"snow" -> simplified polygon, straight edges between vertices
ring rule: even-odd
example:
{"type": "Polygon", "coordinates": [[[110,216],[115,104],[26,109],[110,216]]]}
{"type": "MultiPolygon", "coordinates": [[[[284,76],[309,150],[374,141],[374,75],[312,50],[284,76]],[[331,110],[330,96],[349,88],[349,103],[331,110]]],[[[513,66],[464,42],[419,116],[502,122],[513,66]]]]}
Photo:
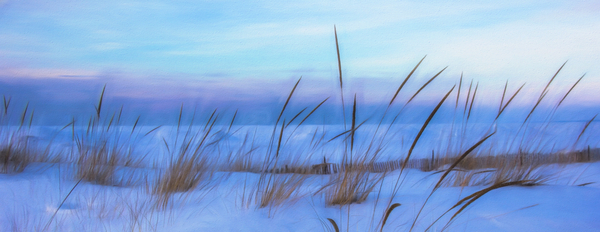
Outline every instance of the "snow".
{"type": "MultiPolygon", "coordinates": [[[[141,227],[143,231],[151,230],[162,231],[322,231],[327,218],[333,218],[345,232],[350,212],[349,231],[369,231],[374,216],[374,224],[378,223],[384,210],[384,205],[390,198],[388,189],[397,178],[398,171],[386,177],[377,209],[373,212],[376,193],[372,193],[365,202],[347,207],[326,207],[321,196],[310,195],[310,187],[324,184],[328,178],[324,176],[313,176],[297,200],[273,209],[257,207],[252,203],[249,208],[241,204],[242,192],[241,186],[244,181],[255,182],[259,174],[233,173],[210,190],[198,190],[187,193],[178,193],[172,209],[161,211],[152,210],[150,195],[141,187],[119,187],[99,186],[87,183],[80,183],[58,211],[50,227],[50,231],[121,231],[141,227]]],[[[555,171],[565,170],[556,181],[541,186],[525,187],[507,187],[491,191],[473,203],[448,227],[449,231],[595,231],[600,225],[600,201],[599,162],[585,165],[573,164],[562,167],[554,167],[555,171]],[[586,186],[577,186],[577,182],[596,182],[586,186]],[[583,177],[578,176],[583,171],[583,177]]],[[[76,182],[64,176],[59,176],[59,165],[37,164],[18,174],[0,175],[2,210],[1,222],[3,232],[14,228],[35,231],[43,228],[72,187],[76,182]]],[[[403,204],[392,212],[384,231],[407,231],[437,178],[417,170],[411,170],[407,172],[408,179],[392,201],[403,204]]],[[[435,192],[417,221],[414,231],[421,231],[446,210],[463,197],[483,188],[482,186],[469,187],[445,187],[435,192]]],[[[445,224],[446,218],[431,229],[438,232],[445,224]]]]}
{"type": "MultiPolygon", "coordinates": [[[[248,205],[248,199],[261,174],[245,172],[215,172],[209,184],[186,192],[173,194],[173,203],[164,211],[153,207],[154,198],[144,181],[122,186],[103,186],[74,179],[75,165],[65,160],[61,162],[31,163],[22,173],[0,174],[0,231],[70,231],[333,231],[328,218],[334,219],[342,231],[379,231],[380,222],[388,202],[402,204],[391,213],[383,231],[408,231],[415,221],[414,231],[423,231],[462,198],[490,186],[443,187],[435,191],[417,219],[416,216],[442,174],[412,169],[388,173],[382,181],[381,190],[377,187],[370,193],[366,201],[346,206],[327,206],[323,194],[315,192],[330,181],[332,175],[309,175],[295,196],[281,205],[261,208],[252,200],[248,205]],[[398,179],[402,183],[396,195],[392,195],[393,187],[398,179]]],[[[452,223],[447,222],[458,209],[453,209],[431,227],[431,231],[454,231],[596,231],[600,226],[600,162],[589,163],[553,164],[539,167],[550,178],[540,186],[509,186],[490,191],[465,209],[452,223]]],[[[295,133],[286,146],[284,155],[298,158],[311,151],[307,146],[314,130],[323,126],[306,126],[295,133]]],[[[150,136],[142,136],[149,128],[143,128],[138,138],[138,151],[164,149],[162,138],[173,138],[173,128],[163,127],[150,136]]],[[[408,125],[403,130],[407,137],[403,143],[390,143],[380,160],[390,159],[407,150],[418,127],[408,125]]],[[[434,137],[445,134],[433,126],[429,135],[419,145],[415,157],[429,155],[432,148],[438,153],[448,145],[435,143],[434,137]]],[[[156,162],[166,157],[149,157],[144,162],[144,168],[132,168],[140,177],[154,178],[167,162],[156,162]]],[[[218,134],[228,136],[221,152],[225,154],[243,142],[246,131],[254,131],[254,127],[246,126],[237,132],[228,134],[224,129],[218,134]]],[[[571,125],[561,128],[555,127],[539,144],[554,143],[554,148],[548,148],[547,152],[571,148],[573,141],[558,144],[555,133],[564,133],[571,125]]],[[[331,161],[341,158],[335,152],[336,143],[323,146],[311,161],[319,162],[324,154],[331,161]]],[[[29,132],[46,142],[59,128],[39,128],[29,132]]],[[[272,128],[267,126],[257,129],[257,144],[267,144],[272,128]]],[[[68,132],[55,137],[52,143],[70,147],[68,132]]],[[[499,136],[490,144],[504,144],[513,137],[499,136]]],[[[336,135],[335,129],[325,129],[328,139],[336,135]]],[[[591,134],[585,139],[594,143],[595,130],[589,129],[591,134]]],[[[389,141],[398,141],[401,135],[392,135],[389,141]]],[[[465,148],[477,137],[465,140],[465,148]]],[[[359,134],[362,140],[369,138],[368,133],[359,134]]],[[[357,149],[364,149],[367,144],[360,144],[357,149]]],[[[576,138],[579,131],[573,130],[576,138]]]]}

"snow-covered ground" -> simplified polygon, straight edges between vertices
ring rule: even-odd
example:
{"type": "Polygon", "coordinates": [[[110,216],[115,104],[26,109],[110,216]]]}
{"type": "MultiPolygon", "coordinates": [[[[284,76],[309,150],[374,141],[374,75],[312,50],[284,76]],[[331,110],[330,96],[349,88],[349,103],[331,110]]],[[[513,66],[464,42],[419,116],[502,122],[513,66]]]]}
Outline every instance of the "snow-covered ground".
{"type": "MultiPolygon", "coordinates": [[[[68,174],[71,170],[65,165],[36,164],[29,167],[21,174],[0,175],[1,231],[40,231],[47,227],[48,231],[279,231],[333,231],[327,218],[334,219],[343,231],[378,231],[377,227],[385,210],[385,206],[390,200],[391,188],[398,177],[399,171],[391,173],[385,178],[380,198],[376,200],[378,190],[370,194],[366,201],[348,206],[326,206],[322,195],[311,194],[330,179],[325,175],[314,175],[309,177],[294,199],[284,205],[273,207],[257,208],[255,203],[241,202],[250,191],[244,192],[244,181],[247,187],[258,181],[259,174],[247,173],[216,173],[216,182],[210,188],[175,194],[175,200],[172,208],[165,210],[153,210],[151,196],[143,186],[115,187],[80,182],[57,212],[59,206],[76,183],[68,174]]],[[[529,187],[506,187],[491,191],[473,203],[448,226],[447,231],[596,231],[600,226],[600,163],[556,165],[546,167],[552,178],[545,185],[529,187]],[[577,186],[585,183],[592,183],[584,186],[577,186]]],[[[391,201],[402,205],[392,211],[383,231],[408,231],[417,213],[440,175],[413,170],[404,173],[407,177],[398,193],[391,201]]],[[[460,199],[485,187],[483,186],[469,187],[444,187],[435,192],[417,220],[413,231],[422,231],[460,199]]],[[[456,208],[432,227],[432,231],[440,231],[447,223],[456,208]]]]}
{"type": "MultiPolygon", "coordinates": [[[[259,208],[253,197],[260,177],[260,173],[215,171],[210,180],[188,192],[175,193],[167,210],[154,207],[155,197],[150,189],[155,179],[169,159],[163,143],[174,144],[174,128],[162,127],[147,136],[143,136],[153,127],[141,127],[138,137],[130,136],[131,127],[119,129],[127,136],[120,142],[137,145],[136,151],[142,154],[152,151],[139,168],[128,168],[119,171],[126,175],[143,177],[125,186],[105,186],[77,180],[74,176],[76,167],[67,155],[60,163],[32,163],[22,173],[0,174],[0,231],[320,231],[334,231],[329,219],[335,221],[342,231],[379,231],[388,204],[400,203],[391,213],[382,231],[408,231],[414,223],[413,231],[423,231],[431,225],[430,231],[596,231],[600,226],[600,163],[551,164],[535,170],[547,177],[540,186],[510,186],[492,190],[473,202],[450,223],[450,219],[460,207],[447,211],[463,198],[490,186],[441,187],[425,202],[443,173],[413,169],[388,173],[380,184],[372,190],[365,201],[345,206],[328,206],[321,188],[329,183],[335,175],[307,175],[299,189],[283,204],[259,208]],[[394,184],[399,181],[401,185],[397,193],[393,194],[394,184]]],[[[289,142],[283,146],[281,160],[298,160],[314,151],[309,148],[315,130],[327,135],[309,164],[319,163],[323,156],[335,162],[340,159],[337,140],[325,143],[344,129],[333,126],[305,126],[283,138],[290,138],[289,142]]],[[[549,152],[579,148],[586,144],[597,147],[597,126],[593,123],[578,144],[574,144],[584,122],[559,126],[555,125],[543,130],[529,129],[532,137],[538,139],[529,149],[536,151],[549,152]]],[[[469,137],[462,136],[462,141],[448,141],[447,125],[431,125],[415,150],[415,157],[428,157],[433,149],[438,155],[451,144],[465,143],[463,147],[454,144],[451,149],[465,150],[489,131],[489,125],[477,130],[470,129],[469,137]]],[[[261,154],[271,135],[273,127],[234,126],[231,130],[226,127],[216,128],[210,138],[220,141],[220,149],[213,149],[217,156],[237,149],[251,131],[257,147],[264,147],[254,152],[261,154]]],[[[403,133],[389,133],[380,160],[403,158],[420,125],[403,125],[391,130],[403,133]]],[[[43,148],[44,141],[50,142],[59,150],[68,150],[72,144],[71,131],[58,131],[62,128],[37,127],[27,133],[37,139],[43,148]]],[[[513,127],[495,125],[499,135],[482,145],[481,152],[487,151],[489,147],[505,152],[516,147],[513,127]]],[[[374,125],[357,132],[357,150],[365,149],[374,131],[374,125]]],[[[372,173],[373,179],[382,174],[372,173]]],[[[258,160],[265,158],[256,154],[258,160]]]]}

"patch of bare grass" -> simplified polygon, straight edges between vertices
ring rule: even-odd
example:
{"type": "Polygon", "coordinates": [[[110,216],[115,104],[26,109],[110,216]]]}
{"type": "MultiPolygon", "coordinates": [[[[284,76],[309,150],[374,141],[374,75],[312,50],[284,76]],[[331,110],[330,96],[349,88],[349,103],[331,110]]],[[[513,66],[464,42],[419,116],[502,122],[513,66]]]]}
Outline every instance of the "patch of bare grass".
{"type": "Polygon", "coordinates": [[[368,170],[358,165],[358,168],[346,168],[346,170],[332,175],[328,183],[323,188],[324,195],[326,204],[330,206],[339,205],[347,205],[355,203],[360,203],[366,200],[369,195],[376,187],[385,176],[382,174],[375,174],[368,172],[368,170]]]}
{"type": "Polygon", "coordinates": [[[255,152],[257,148],[255,145],[256,132],[252,135],[251,139],[249,131],[245,136],[243,141],[239,148],[234,152],[229,153],[225,160],[223,170],[233,172],[260,172],[261,167],[258,163],[255,157],[255,152]]]}
{"type": "Polygon", "coordinates": [[[35,162],[38,154],[40,154],[40,152],[33,148],[28,138],[24,138],[18,139],[13,135],[5,144],[1,145],[0,152],[0,173],[19,173],[23,171],[31,162],[35,162]]]}
{"type": "Polygon", "coordinates": [[[88,182],[101,185],[116,186],[130,185],[138,181],[132,178],[133,173],[132,168],[139,168],[143,166],[142,163],[145,156],[136,153],[135,146],[134,136],[135,126],[130,134],[123,135],[120,131],[112,131],[111,128],[113,122],[112,118],[107,127],[99,125],[99,119],[90,119],[87,131],[83,131],[79,133],[75,133],[75,122],[72,123],[73,138],[76,145],[74,152],[75,160],[77,167],[75,178],[88,182]]]}
{"type": "Polygon", "coordinates": [[[31,162],[43,162],[48,161],[52,158],[48,149],[44,150],[40,149],[36,137],[29,135],[34,115],[33,111],[29,115],[28,113],[29,104],[27,104],[20,117],[18,127],[12,125],[11,114],[9,113],[11,98],[7,99],[4,95],[4,112],[0,114],[0,173],[21,173],[31,162]],[[28,114],[30,119],[28,121],[27,118],[28,114]]]}
{"type": "MultiPolygon", "coordinates": [[[[184,192],[200,187],[198,186],[207,187],[211,178],[217,167],[217,162],[216,158],[211,157],[210,150],[211,145],[207,144],[207,140],[218,117],[213,113],[209,119],[204,129],[195,133],[192,130],[193,118],[184,137],[179,144],[176,139],[171,155],[171,159],[166,169],[160,173],[152,189],[152,193],[155,198],[155,204],[157,209],[162,210],[168,209],[172,200],[172,194],[180,192],[184,192]]],[[[181,110],[179,118],[181,121],[181,110]]],[[[180,131],[178,126],[177,131],[180,131]]]]}

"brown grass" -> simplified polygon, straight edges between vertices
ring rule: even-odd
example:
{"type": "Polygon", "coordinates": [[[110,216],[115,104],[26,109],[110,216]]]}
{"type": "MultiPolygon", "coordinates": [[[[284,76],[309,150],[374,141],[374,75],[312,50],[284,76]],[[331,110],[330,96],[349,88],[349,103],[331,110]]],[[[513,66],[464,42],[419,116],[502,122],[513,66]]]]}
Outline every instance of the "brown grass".
{"type": "Polygon", "coordinates": [[[38,160],[37,157],[40,153],[40,151],[35,150],[34,147],[29,144],[30,143],[27,138],[23,138],[16,142],[9,141],[0,148],[0,173],[6,173],[4,174],[15,173],[19,173],[23,171],[31,162],[38,160]]]}
{"type": "Polygon", "coordinates": [[[76,167],[75,178],[88,182],[96,184],[114,186],[120,186],[132,184],[133,179],[121,175],[117,175],[117,171],[126,167],[139,167],[144,157],[135,153],[135,143],[133,139],[140,117],[137,117],[130,134],[125,136],[114,128],[121,123],[122,106],[118,114],[114,112],[109,120],[101,120],[104,95],[106,88],[104,84],[98,103],[95,107],[96,111],[96,115],[91,117],[88,122],[86,132],[75,133],[76,120],[74,120],[63,128],[63,130],[71,126],[73,140],[76,145],[76,148],[71,155],[75,157],[76,167]]]}
{"type": "Polygon", "coordinates": [[[558,108],[566,98],[577,85],[585,76],[585,74],[581,76],[571,87],[567,92],[561,99],[557,105],[556,108],[558,108]]]}
{"type": "Polygon", "coordinates": [[[444,173],[434,187],[432,191],[426,199],[416,216],[413,222],[409,231],[412,231],[421,213],[428,201],[431,197],[436,191],[436,190],[440,188],[444,180],[453,169],[468,155],[476,148],[492,136],[495,132],[485,137],[463,153],[444,173]]]}
{"type": "Polygon", "coordinates": [[[505,187],[514,186],[532,186],[541,184],[539,179],[520,179],[522,180],[510,181],[503,181],[490,186],[476,192],[462,199],[435,220],[425,231],[429,230],[432,226],[444,216],[452,210],[460,206],[461,206],[453,215],[443,228],[442,231],[448,228],[456,217],[475,201],[491,191],[505,187]]]}
{"type": "Polygon", "coordinates": [[[338,39],[336,27],[334,24],[334,32],[336,45],[336,49],[338,64],[339,79],[340,87],[341,104],[342,108],[343,122],[344,127],[346,127],[346,123],[345,114],[346,116],[345,110],[345,106],[343,90],[343,86],[342,69],[340,54],[338,39]]]}
{"type": "Polygon", "coordinates": [[[195,189],[204,182],[202,186],[207,186],[206,183],[212,176],[212,166],[209,159],[194,160],[190,159],[180,159],[168,167],[164,172],[160,174],[151,192],[155,195],[155,200],[156,208],[160,210],[166,210],[170,205],[172,194],[179,192],[189,191],[195,189]]]}
{"type": "MultiPolygon", "coordinates": [[[[350,150],[344,149],[341,169],[336,174],[332,175],[328,184],[316,192],[323,190],[326,204],[331,206],[334,205],[348,205],[354,203],[360,203],[366,200],[368,196],[373,190],[383,179],[386,174],[371,174],[367,168],[370,158],[366,155],[368,152],[361,156],[353,156],[355,144],[354,139],[358,129],[362,123],[356,127],[357,109],[356,94],[353,103],[352,118],[350,130],[348,130],[350,141],[350,150]]],[[[322,171],[326,172],[329,167],[324,158],[322,171]]],[[[345,132],[331,139],[333,140],[347,132],[345,132]]],[[[343,140],[345,145],[347,140],[343,140]]]]}
{"type": "Polygon", "coordinates": [[[244,139],[242,143],[235,153],[230,153],[225,160],[223,171],[236,172],[260,172],[261,166],[255,162],[254,153],[257,148],[255,145],[255,140],[256,132],[253,136],[251,140],[249,132],[245,134],[244,139]]]}
{"type": "Polygon", "coordinates": [[[285,203],[289,203],[292,202],[300,196],[299,191],[304,183],[308,177],[307,175],[297,174],[292,174],[278,175],[272,174],[272,179],[269,185],[263,188],[258,190],[260,193],[257,199],[257,204],[259,208],[270,207],[270,216],[277,208],[285,203]]]}
{"type": "Polygon", "coordinates": [[[380,232],[382,232],[385,225],[390,215],[393,210],[401,205],[400,203],[394,203],[387,209],[384,218],[383,216],[383,221],[381,227],[380,232]]]}
{"type": "MultiPolygon", "coordinates": [[[[388,172],[401,169],[379,226],[382,231],[394,209],[400,207],[399,203],[391,204],[403,180],[403,171],[407,168],[415,168],[441,175],[411,224],[412,231],[429,198],[440,188],[446,186],[488,186],[460,200],[432,223],[433,225],[445,215],[456,209],[444,229],[471,204],[491,191],[510,186],[529,186],[542,184],[548,177],[541,174],[540,169],[543,165],[557,163],[590,162],[600,160],[600,148],[549,154],[537,153],[530,149],[513,154],[487,154],[478,148],[496,132],[489,133],[459,156],[454,157],[450,150],[427,159],[412,159],[414,149],[429,124],[456,86],[449,90],[429,115],[415,137],[404,159],[384,162],[375,162],[384,145],[385,136],[378,141],[375,135],[366,149],[360,149],[361,142],[356,139],[361,127],[368,119],[357,124],[357,101],[355,93],[352,108],[350,128],[347,128],[340,52],[336,30],[334,26],[344,129],[343,133],[331,138],[328,142],[343,138],[338,151],[344,156],[339,163],[331,163],[323,156],[323,163],[311,164],[297,161],[281,162],[281,157],[287,155],[286,145],[298,127],[302,124],[330,98],[323,100],[306,115],[290,134],[285,130],[308,110],[308,106],[296,113],[289,122],[284,116],[286,109],[302,78],[298,79],[288,96],[276,120],[270,142],[262,163],[255,161],[256,152],[255,139],[247,132],[241,146],[226,155],[225,164],[219,163],[219,146],[223,138],[208,141],[214,137],[213,128],[220,116],[217,110],[212,111],[202,130],[192,132],[193,116],[184,138],[176,137],[174,143],[170,144],[163,138],[167,150],[171,158],[166,169],[162,170],[154,182],[146,186],[153,195],[153,209],[166,210],[173,205],[173,194],[209,187],[214,173],[218,170],[233,172],[255,172],[261,174],[257,185],[249,187],[251,193],[246,201],[246,182],[244,182],[244,200],[241,205],[248,205],[252,197],[257,208],[269,208],[269,216],[273,215],[278,207],[293,202],[303,196],[303,186],[313,174],[329,175],[329,182],[311,194],[322,194],[327,206],[348,206],[348,216],[351,204],[364,202],[377,185],[381,184],[375,204],[375,209],[381,193],[382,180],[388,172]]],[[[108,118],[102,115],[105,84],[93,115],[87,123],[87,131],[75,134],[75,119],[63,129],[71,126],[77,149],[72,155],[77,157],[76,179],[103,185],[124,185],[126,178],[117,174],[118,169],[140,165],[141,159],[134,159],[134,144],[131,139],[140,120],[139,115],[133,124],[129,139],[122,141],[120,132],[111,129],[120,123],[122,110],[108,118]]],[[[21,172],[31,162],[47,159],[49,152],[40,152],[23,131],[29,114],[29,128],[33,122],[34,114],[27,104],[17,120],[20,124],[18,133],[0,132],[0,172],[5,173],[21,172]]],[[[471,115],[478,90],[478,82],[473,90],[471,81],[465,101],[463,113],[463,127],[465,132],[471,115]]],[[[505,85],[494,123],[523,89],[524,83],[511,95],[507,94],[508,80],[505,85]]],[[[548,88],[564,66],[566,61],[548,82],[521,126],[529,122],[533,113],[548,93],[548,88]]],[[[425,58],[424,56],[403,81],[391,99],[379,124],[380,126],[388,111],[407,82],[425,58]]],[[[325,140],[325,133],[319,138],[316,130],[310,145],[312,148],[301,158],[309,158],[325,140]]],[[[128,205],[132,218],[132,229],[141,226],[138,210],[146,206],[128,205]]],[[[404,105],[408,104],[444,71],[447,67],[437,73],[417,90],[404,105]]],[[[11,99],[4,97],[4,115],[1,120],[6,123],[11,99]]],[[[581,80],[583,76],[571,87],[554,108],[558,108],[581,80]]],[[[458,109],[463,77],[461,73],[454,111],[458,109]]],[[[595,120],[595,115],[583,128],[573,147],[577,144],[589,125],[595,120]]],[[[238,114],[237,109],[226,130],[229,134],[238,114]]],[[[183,104],[177,124],[177,137],[182,123],[183,104]]],[[[340,228],[333,219],[327,218],[337,232],[340,228]]],[[[403,111],[404,106],[393,120],[392,125],[403,111]]],[[[79,183],[78,181],[63,201],[68,197],[79,183]]],[[[143,136],[147,135],[161,127],[157,126],[143,136]]]]}
{"type": "Polygon", "coordinates": [[[332,175],[329,183],[323,187],[326,204],[331,206],[336,205],[347,205],[355,203],[360,203],[366,200],[368,196],[379,183],[383,179],[384,175],[378,175],[370,173],[366,169],[358,167],[348,167],[345,171],[332,175]]]}
{"type": "Polygon", "coordinates": [[[117,178],[115,174],[118,164],[122,163],[121,159],[121,155],[117,149],[109,147],[105,142],[96,146],[89,147],[81,146],[78,150],[78,155],[76,176],[87,182],[103,185],[117,185],[117,178]]]}
{"type": "MultiPolygon", "coordinates": [[[[131,140],[132,134],[124,136],[129,139],[122,140],[120,132],[108,130],[108,128],[111,124],[105,127],[99,125],[96,119],[89,127],[88,131],[76,134],[74,133],[74,137],[76,149],[72,155],[76,158],[77,169],[75,175],[75,179],[81,179],[86,182],[103,185],[116,186],[123,186],[132,184],[133,180],[117,173],[119,171],[129,167],[141,167],[144,156],[135,152],[136,143],[131,140]]],[[[74,131],[75,123],[71,124],[74,131]]]]}
{"type": "Polygon", "coordinates": [[[419,88],[407,102],[406,104],[410,103],[420,92],[436,78],[444,71],[449,67],[447,66],[444,68],[435,75],[419,88]]]}
{"type": "MultiPolygon", "coordinates": [[[[268,148],[267,154],[262,165],[259,181],[253,191],[254,200],[258,208],[269,207],[269,216],[273,215],[279,206],[286,202],[294,201],[300,194],[299,191],[308,176],[304,174],[309,173],[311,169],[307,168],[305,162],[291,161],[290,165],[293,169],[289,169],[287,165],[279,167],[280,155],[287,142],[283,142],[285,135],[285,130],[289,125],[284,117],[280,126],[278,136],[276,133],[281,119],[301,79],[301,77],[290,92],[287,99],[280,112],[273,131],[268,148]],[[276,141],[275,155],[271,157],[273,147],[276,141]],[[279,173],[293,173],[285,175],[276,175],[279,173]]],[[[284,141],[288,141],[299,126],[319,108],[328,98],[319,104],[308,114],[304,118],[288,136],[290,136],[284,141]]],[[[248,164],[242,157],[238,163],[245,166],[248,164]]],[[[295,115],[290,122],[299,116],[306,108],[295,115]]],[[[247,153],[252,155],[253,148],[247,153]]]]}
{"type": "Polygon", "coordinates": [[[327,218],[329,222],[330,222],[333,227],[335,232],[339,232],[339,228],[336,222],[334,222],[336,221],[330,218],[327,218]]]}
{"type": "MultiPolygon", "coordinates": [[[[565,62],[557,71],[549,81],[541,93],[536,103],[532,109],[528,114],[523,123],[527,122],[530,117],[539,105],[543,99],[544,99],[548,92],[548,88],[553,81],[560,72],[567,62],[565,62]]],[[[568,94],[568,92],[566,96],[565,94],[565,99],[568,94]]],[[[574,87],[573,85],[572,89],[574,87]]]]}
{"type": "MultiPolygon", "coordinates": [[[[190,133],[193,123],[193,118],[186,134],[180,144],[175,144],[175,147],[179,146],[178,150],[174,150],[171,157],[175,157],[169,163],[168,167],[160,174],[153,187],[152,192],[155,197],[155,204],[157,209],[162,210],[167,209],[170,205],[172,194],[179,192],[185,192],[196,188],[199,186],[208,187],[209,181],[216,170],[216,160],[210,157],[208,153],[210,147],[207,143],[207,138],[210,135],[214,125],[218,119],[218,115],[214,117],[214,111],[207,123],[208,128],[191,136],[190,133]]],[[[180,121],[181,119],[181,111],[180,113],[180,121]]]]}
{"type": "Polygon", "coordinates": [[[57,161],[57,156],[53,156],[49,149],[52,144],[48,144],[48,148],[45,150],[41,149],[36,137],[29,135],[34,115],[34,111],[32,111],[30,115],[28,127],[25,126],[25,121],[29,107],[29,103],[27,103],[21,117],[18,129],[11,129],[10,125],[11,121],[10,114],[8,115],[11,98],[7,99],[4,95],[4,114],[0,115],[0,173],[21,173],[31,162],[42,162],[57,161]]]}
{"type": "Polygon", "coordinates": [[[420,65],[422,62],[426,57],[425,55],[412,70],[407,76],[401,84],[390,101],[390,102],[388,105],[388,107],[391,106],[394,101],[397,97],[397,96],[401,90],[413,74],[420,65]]]}

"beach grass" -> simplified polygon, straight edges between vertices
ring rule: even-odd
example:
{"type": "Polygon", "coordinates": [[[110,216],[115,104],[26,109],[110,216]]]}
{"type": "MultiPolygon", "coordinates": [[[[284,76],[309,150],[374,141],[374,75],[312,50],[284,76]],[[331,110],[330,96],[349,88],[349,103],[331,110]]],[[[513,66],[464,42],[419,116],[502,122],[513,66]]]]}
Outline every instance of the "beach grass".
{"type": "MultiPolygon", "coordinates": [[[[121,119],[123,108],[110,114],[106,113],[105,93],[106,85],[102,88],[94,114],[88,119],[74,119],[59,131],[67,133],[70,129],[73,145],[71,152],[65,155],[50,141],[43,150],[29,136],[35,113],[27,104],[21,113],[12,113],[11,97],[3,97],[2,128],[0,132],[0,173],[7,174],[20,173],[33,162],[68,162],[73,166],[72,179],[75,183],[41,231],[46,231],[65,202],[82,182],[103,186],[121,186],[130,187],[144,179],[143,187],[153,202],[143,204],[132,202],[124,203],[131,217],[130,230],[142,228],[142,222],[152,220],[145,215],[174,210],[175,204],[195,192],[211,192],[224,178],[215,178],[221,173],[243,172],[259,176],[255,182],[244,179],[243,186],[241,208],[266,209],[268,217],[275,217],[280,208],[289,206],[304,198],[321,198],[324,207],[339,208],[340,215],[346,214],[345,225],[331,218],[326,218],[333,231],[350,230],[351,206],[368,201],[374,201],[369,231],[382,231],[395,211],[404,206],[396,202],[400,189],[404,187],[408,169],[420,170],[438,178],[412,220],[403,229],[411,231],[423,224],[422,213],[431,199],[443,187],[481,187],[477,191],[461,199],[431,222],[425,231],[444,219],[443,230],[447,229],[471,205],[489,193],[507,187],[537,186],[547,183],[551,177],[542,171],[544,167],[553,164],[570,164],[580,162],[595,162],[600,160],[600,148],[575,149],[585,144],[583,138],[596,116],[583,124],[580,133],[571,147],[561,151],[539,152],[540,143],[530,144],[525,138],[527,124],[549,93],[549,88],[566,63],[561,66],[548,82],[524,119],[509,148],[496,151],[493,144],[486,146],[496,133],[494,126],[523,90],[525,83],[511,94],[507,90],[510,82],[505,83],[498,108],[488,131],[474,142],[466,141],[470,120],[475,117],[474,104],[482,90],[477,82],[470,82],[463,104],[459,101],[463,84],[462,73],[458,85],[449,85],[427,116],[421,118],[420,130],[413,136],[407,153],[383,160],[379,156],[390,142],[398,142],[392,134],[403,131],[390,131],[410,109],[406,106],[415,101],[448,67],[442,69],[424,83],[404,101],[401,108],[391,107],[402,100],[399,94],[425,58],[424,56],[403,80],[387,105],[381,118],[371,118],[354,95],[351,105],[346,105],[344,98],[344,82],[337,33],[334,28],[337,55],[342,121],[342,133],[330,134],[317,128],[305,148],[294,151],[289,143],[302,125],[318,110],[327,106],[328,97],[316,105],[307,105],[297,112],[288,112],[297,91],[302,91],[301,76],[290,91],[275,120],[267,147],[258,147],[257,131],[246,130],[241,143],[229,144],[227,137],[244,133],[235,129],[235,120],[244,117],[242,112],[227,113],[216,110],[199,113],[209,118],[204,122],[196,123],[196,110],[188,123],[184,121],[184,106],[180,109],[174,138],[160,138],[164,146],[150,154],[139,154],[136,148],[140,141],[162,128],[158,126],[143,133],[139,127],[140,115],[131,124],[131,131],[118,129],[125,124],[121,119]],[[415,158],[415,149],[435,117],[453,117],[451,127],[460,128],[459,137],[439,138],[449,141],[446,151],[432,152],[430,158],[415,158]],[[371,139],[358,139],[366,124],[378,125],[371,139]],[[457,92],[452,115],[438,115],[439,111],[453,100],[447,100],[457,92]],[[315,187],[309,188],[314,177],[324,177],[328,179],[315,187]],[[144,157],[161,157],[156,166],[144,162],[144,157]],[[376,207],[385,194],[384,211],[376,207]],[[389,115],[394,116],[386,129],[383,123],[389,115]],[[323,162],[314,162],[310,158],[323,155],[323,162]],[[135,169],[147,169],[143,175],[133,174],[135,169]],[[384,182],[389,177],[396,178],[387,182],[391,188],[383,188],[384,182]],[[337,159],[324,157],[333,153],[337,159]],[[12,121],[16,121],[16,127],[11,127],[12,121]],[[300,154],[290,158],[294,152],[300,154]],[[456,117],[460,122],[455,126],[456,117]]],[[[554,113],[583,78],[583,75],[568,90],[558,102],[545,123],[549,124],[554,113]]],[[[530,141],[541,141],[535,134],[530,141]]]]}

